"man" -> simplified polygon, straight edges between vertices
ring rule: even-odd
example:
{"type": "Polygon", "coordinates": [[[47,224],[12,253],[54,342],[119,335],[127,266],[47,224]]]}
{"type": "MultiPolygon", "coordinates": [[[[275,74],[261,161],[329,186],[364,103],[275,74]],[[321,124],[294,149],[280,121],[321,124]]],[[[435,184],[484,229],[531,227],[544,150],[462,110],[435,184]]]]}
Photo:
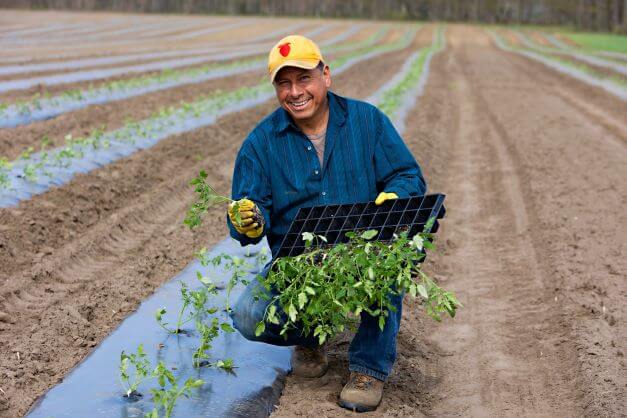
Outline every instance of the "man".
{"type": "MultiPolygon", "coordinates": [[[[234,227],[235,209],[232,205],[227,212],[231,235],[243,245],[256,243],[266,236],[275,258],[282,240],[299,208],[318,205],[341,204],[375,200],[378,205],[387,200],[424,194],[426,187],[420,168],[387,117],[375,107],[367,103],[341,97],[328,90],[332,84],[330,70],[314,42],[301,36],[292,35],[281,40],[270,50],[268,69],[280,107],[261,122],[244,141],[235,164],[232,193],[232,199],[248,198],[238,209],[242,223],[234,227]]],[[[339,405],[352,410],[367,411],[375,410],[381,401],[384,382],[390,373],[396,357],[396,338],[401,318],[402,296],[392,298],[398,312],[391,312],[383,331],[369,314],[362,312],[360,327],[349,348],[350,379],[340,394],[339,405]]],[[[248,339],[278,345],[296,345],[292,358],[293,374],[305,377],[319,377],[327,371],[328,363],[324,347],[318,346],[316,337],[297,333],[279,337],[280,326],[267,324],[263,335],[255,336],[256,324],[262,320],[269,301],[254,297],[257,282],[252,282],[239,299],[232,314],[235,327],[248,339]]],[[[269,264],[262,274],[268,274],[269,264]]]]}

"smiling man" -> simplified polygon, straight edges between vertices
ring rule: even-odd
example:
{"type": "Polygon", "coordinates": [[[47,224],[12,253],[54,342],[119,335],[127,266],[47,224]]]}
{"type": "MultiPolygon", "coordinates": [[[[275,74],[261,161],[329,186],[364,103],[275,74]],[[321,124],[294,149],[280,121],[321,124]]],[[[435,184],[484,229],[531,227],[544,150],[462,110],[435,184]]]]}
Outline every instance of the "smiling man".
{"type": "MultiPolygon", "coordinates": [[[[425,194],[426,186],[420,168],[388,118],[374,106],[360,101],[342,97],[330,91],[331,74],[316,43],[304,37],[293,35],[280,40],[270,51],[268,65],[269,77],[274,86],[280,107],[260,122],[245,140],[238,154],[233,175],[232,199],[248,198],[236,208],[230,206],[227,217],[231,235],[243,245],[258,243],[265,235],[275,258],[280,244],[299,208],[319,205],[342,204],[375,200],[378,205],[387,200],[425,194]],[[233,225],[238,209],[241,223],[233,225]]],[[[402,297],[390,297],[398,311],[391,312],[382,332],[375,320],[367,313],[362,313],[359,328],[349,347],[349,379],[340,395],[339,404],[346,408],[362,412],[376,409],[382,398],[384,384],[392,369],[396,356],[396,339],[401,319],[402,297]]],[[[254,296],[259,287],[256,280],[249,285],[236,304],[232,315],[235,326],[246,339],[278,345],[296,346],[292,358],[293,374],[313,378],[324,375],[328,367],[325,347],[317,345],[317,338],[296,331],[280,337],[281,325],[268,324],[261,335],[255,336],[256,324],[263,319],[268,302],[254,296]]],[[[262,273],[267,274],[270,262],[262,273]]]]}

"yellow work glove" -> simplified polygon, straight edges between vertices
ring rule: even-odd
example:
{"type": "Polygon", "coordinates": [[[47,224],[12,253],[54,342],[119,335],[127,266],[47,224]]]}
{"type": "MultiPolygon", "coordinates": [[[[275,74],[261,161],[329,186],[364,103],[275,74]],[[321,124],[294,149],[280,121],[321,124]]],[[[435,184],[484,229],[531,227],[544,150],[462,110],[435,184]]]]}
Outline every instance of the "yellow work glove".
{"type": "Polygon", "coordinates": [[[255,203],[248,199],[242,199],[236,202],[232,202],[229,206],[227,211],[230,221],[238,232],[245,235],[250,238],[258,238],[263,232],[265,220],[255,203]],[[236,218],[236,212],[238,212],[242,222],[238,225],[236,218]],[[236,210],[236,203],[238,204],[237,211],[236,210]]]}
{"type": "Polygon", "coordinates": [[[380,192],[375,201],[375,205],[380,205],[386,201],[389,200],[398,199],[398,195],[395,193],[380,192]]]}

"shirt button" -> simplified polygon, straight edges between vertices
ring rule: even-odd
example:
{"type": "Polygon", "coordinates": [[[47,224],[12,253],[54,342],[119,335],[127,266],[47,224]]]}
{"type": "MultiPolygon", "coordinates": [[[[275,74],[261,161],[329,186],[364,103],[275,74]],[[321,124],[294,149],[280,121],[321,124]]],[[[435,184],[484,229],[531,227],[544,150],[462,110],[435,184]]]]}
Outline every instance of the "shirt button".
{"type": "Polygon", "coordinates": [[[307,150],[311,150],[312,148],[313,147],[309,146],[308,145],[307,150]]]}
{"type": "Polygon", "coordinates": [[[321,194],[323,195],[321,196],[326,196],[326,192],[323,191],[321,194]]]}
{"type": "Polygon", "coordinates": [[[320,173],[319,172],[318,170],[314,170],[316,171],[314,172],[316,175],[320,173]]]}

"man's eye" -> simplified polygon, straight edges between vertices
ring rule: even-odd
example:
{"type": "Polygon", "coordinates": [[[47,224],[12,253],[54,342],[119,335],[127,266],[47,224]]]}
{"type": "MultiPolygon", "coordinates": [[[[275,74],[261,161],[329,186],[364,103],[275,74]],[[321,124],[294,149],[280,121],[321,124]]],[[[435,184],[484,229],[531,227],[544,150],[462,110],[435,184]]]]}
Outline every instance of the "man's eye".
{"type": "Polygon", "coordinates": [[[305,76],[301,76],[300,79],[300,80],[305,81],[309,80],[310,78],[310,76],[308,75],[303,75],[305,76]]]}

